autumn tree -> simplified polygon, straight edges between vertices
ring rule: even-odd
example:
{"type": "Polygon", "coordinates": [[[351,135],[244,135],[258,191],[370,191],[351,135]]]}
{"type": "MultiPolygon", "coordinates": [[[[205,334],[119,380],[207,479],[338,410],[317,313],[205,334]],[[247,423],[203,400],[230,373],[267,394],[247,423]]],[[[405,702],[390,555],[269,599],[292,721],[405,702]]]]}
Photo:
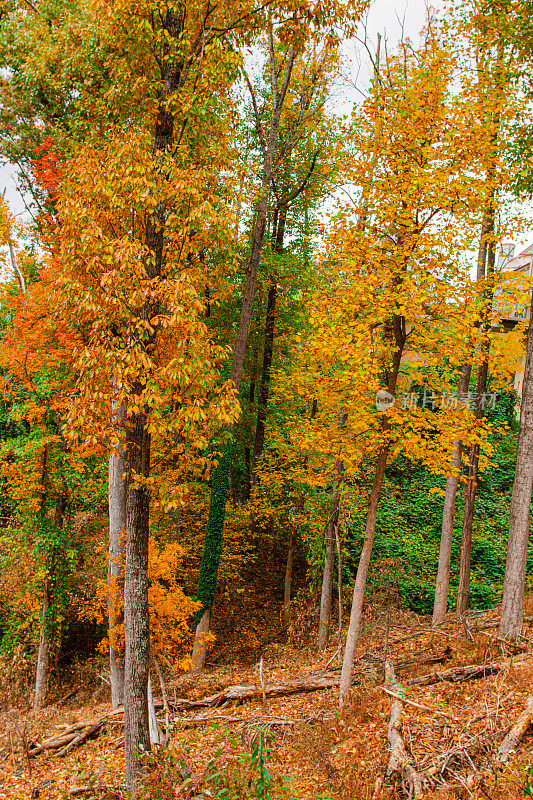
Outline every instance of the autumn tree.
{"type": "MultiPolygon", "coordinates": [[[[404,42],[398,55],[387,62],[352,128],[354,147],[352,182],[366,189],[360,193],[368,224],[349,226],[346,213],[339,216],[332,239],[332,250],[344,252],[338,277],[353,268],[352,281],[321,300],[317,325],[322,333],[332,328],[333,339],[313,346],[326,348],[335,342],[346,368],[334,371],[329,383],[338,382],[343,391],[317,403],[329,420],[328,439],[335,424],[339,431],[332,440],[345,443],[336,451],[348,469],[356,469],[365,455],[373,453],[376,465],[368,506],[366,532],[357,575],[342,674],[341,699],[347,700],[375,529],[377,509],[388,456],[404,450],[412,457],[422,458],[436,471],[444,469],[442,453],[450,450],[453,430],[469,429],[470,415],[459,407],[454,413],[436,412],[435,392],[449,393],[460,362],[456,359],[468,340],[468,322],[472,317],[466,265],[455,263],[458,241],[465,241],[465,231],[444,233],[437,218],[449,218],[458,206],[466,213],[474,197],[474,184],[462,173],[465,158],[471,157],[471,141],[464,138],[465,122],[460,105],[453,101],[448,81],[452,66],[430,25],[422,48],[416,53],[404,42]],[[399,402],[381,412],[376,411],[372,396],[382,386],[394,397],[398,388],[409,390],[412,384],[424,387],[434,398],[425,408],[401,408],[399,402]],[[455,307],[444,314],[442,303],[447,304],[450,293],[462,298],[462,322],[455,307]],[[440,431],[429,440],[423,432],[427,425],[440,431]],[[340,414],[347,414],[345,426],[338,427],[340,414]],[[437,458],[436,439],[440,440],[441,454],[437,458]],[[446,369],[439,367],[446,352],[446,369]],[[372,165],[372,182],[366,181],[372,165]],[[368,156],[377,152],[377,161],[368,156]],[[376,148],[376,131],[380,138],[376,148]]],[[[348,212],[360,219],[362,211],[357,206],[348,212]]],[[[331,358],[324,353],[320,361],[331,364],[331,358]]],[[[314,387],[319,382],[307,376],[314,387]]]]}

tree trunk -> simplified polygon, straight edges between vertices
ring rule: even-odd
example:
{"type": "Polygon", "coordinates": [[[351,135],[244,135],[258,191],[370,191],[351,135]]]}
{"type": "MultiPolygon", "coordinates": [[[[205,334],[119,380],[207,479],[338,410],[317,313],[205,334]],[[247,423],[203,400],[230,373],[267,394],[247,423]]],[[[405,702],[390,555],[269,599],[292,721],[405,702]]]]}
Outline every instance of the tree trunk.
{"type": "MultiPolygon", "coordinates": [[[[468,481],[465,492],[465,501],[461,547],[460,569],[456,610],[456,616],[458,620],[466,613],[468,606],[471,564],[472,535],[479,466],[479,455],[480,451],[479,444],[475,443],[471,448],[468,481]]],[[[486,393],[488,373],[488,344],[483,362],[479,365],[476,389],[476,418],[480,420],[484,415],[481,399],[486,393]]]]}
{"type": "MultiPolygon", "coordinates": [[[[109,596],[108,606],[110,674],[112,708],[116,709],[124,701],[124,654],[122,644],[119,644],[116,628],[123,625],[124,617],[124,575],[126,544],[126,504],[127,494],[125,453],[123,447],[119,447],[109,458],[108,487],[109,519],[108,586],[109,596]]],[[[126,416],[122,406],[115,411],[117,422],[126,416]]]]}
{"type": "Polygon", "coordinates": [[[47,575],[44,581],[43,588],[43,598],[41,620],[41,625],[36,672],[34,702],[33,706],[35,710],[41,709],[45,706],[50,662],[49,621],[50,597],[50,577],[47,575]]]}
{"type": "Polygon", "coordinates": [[[329,635],[331,615],[333,578],[336,543],[336,528],[338,524],[340,497],[340,478],[343,468],[343,462],[339,461],[336,465],[337,480],[332,492],[331,511],[327,525],[325,555],[322,586],[318,635],[318,650],[323,651],[326,647],[329,635]]]}
{"type": "Polygon", "coordinates": [[[378,505],[384,480],[386,464],[389,451],[389,444],[384,444],[379,452],[367,514],[365,537],[362,551],[359,562],[354,588],[349,626],[345,646],[340,685],[340,703],[342,707],[347,702],[353,675],[353,665],[361,623],[365,588],[372,552],[375,533],[378,505]]]}
{"type": "Polygon", "coordinates": [[[499,632],[501,638],[517,639],[522,630],[524,609],[524,595],[530,520],[530,513],[533,484],[533,296],[532,296],[523,384],[517,448],[517,457],[510,512],[509,533],[499,632]]]}
{"type": "Polygon", "coordinates": [[[197,600],[202,603],[202,608],[197,612],[195,637],[192,655],[192,671],[197,672],[204,668],[207,649],[207,635],[209,630],[211,611],[215,597],[222,544],[222,535],[225,517],[229,483],[229,470],[231,462],[231,442],[227,441],[225,445],[223,455],[213,472],[211,488],[210,506],[204,546],[200,568],[200,573],[197,594],[197,600]]]}
{"type": "MultiPolygon", "coordinates": [[[[359,634],[363,609],[364,595],[375,535],[378,506],[384,479],[386,466],[390,445],[386,441],[379,450],[367,514],[364,543],[358,566],[353,595],[349,626],[345,646],[340,683],[339,701],[341,706],[345,705],[348,699],[353,673],[353,665],[359,634]]],[[[394,339],[395,349],[392,359],[391,369],[387,376],[387,389],[390,394],[395,393],[401,361],[406,340],[405,329],[405,320],[400,316],[394,314],[390,320],[387,336],[394,339]]],[[[389,426],[386,417],[382,424],[382,429],[385,434],[389,426]]]]}
{"type": "MultiPolygon", "coordinates": [[[[454,450],[450,463],[450,474],[447,480],[444,503],[439,558],[432,623],[433,626],[442,623],[446,617],[449,592],[451,553],[453,541],[453,526],[457,493],[461,471],[462,461],[462,442],[459,440],[454,442],[454,450]]],[[[471,364],[465,364],[458,385],[458,396],[465,395],[468,391],[471,369],[471,364]]]]}
{"type": "MultiPolygon", "coordinates": [[[[259,265],[265,237],[270,193],[275,164],[275,157],[281,114],[292,74],[296,53],[294,46],[289,46],[285,62],[284,79],[280,90],[278,83],[271,30],[269,34],[270,64],[272,77],[273,103],[268,136],[264,144],[261,188],[256,207],[256,215],[251,249],[242,301],[238,330],[234,346],[230,377],[237,390],[241,379],[251,319],[259,265]]],[[[214,470],[206,534],[201,564],[197,598],[203,605],[201,628],[195,632],[193,670],[202,669],[205,661],[205,624],[209,625],[212,603],[214,599],[223,535],[223,529],[229,486],[229,463],[231,459],[231,450],[228,446],[227,452],[214,470]],[[200,635],[204,644],[198,640],[200,635]]],[[[262,125],[258,115],[257,129],[263,131],[262,125]]],[[[252,91],[252,100],[256,109],[255,96],[252,91]]]]}
{"type": "Polygon", "coordinates": [[[11,241],[9,241],[8,244],[12,266],[15,275],[19,284],[20,289],[22,293],[26,293],[26,287],[24,278],[18,264],[14,247],[11,241]]]}
{"type": "Polygon", "coordinates": [[[266,416],[272,364],[275,321],[275,313],[277,294],[277,287],[274,282],[270,287],[268,293],[265,329],[262,370],[260,387],[258,399],[258,408],[252,468],[252,484],[257,463],[262,454],[264,443],[266,416]]]}
{"type": "Polygon", "coordinates": [[[342,538],[339,535],[339,529],[337,524],[335,531],[337,551],[337,578],[338,600],[338,662],[342,667],[342,628],[343,618],[342,595],[343,554],[342,550],[345,533],[342,538]]]}
{"type": "MultiPolygon", "coordinates": [[[[268,291],[261,380],[258,399],[258,407],[252,469],[252,484],[254,479],[253,477],[257,463],[262,454],[264,443],[266,416],[271,376],[277,295],[277,286],[274,279],[268,291]]],[[[283,205],[281,209],[275,208],[272,227],[272,248],[277,255],[282,256],[283,249],[287,212],[287,206],[283,205]]],[[[289,168],[286,164],[286,173],[289,168]]]]}
{"type": "MultiPolygon", "coordinates": [[[[461,549],[460,571],[456,610],[456,616],[459,620],[467,611],[469,594],[471,561],[471,550],[473,521],[477,488],[479,460],[479,444],[474,444],[471,450],[468,482],[465,494],[465,503],[461,549]]],[[[478,281],[482,281],[485,306],[483,313],[483,325],[487,337],[491,318],[493,291],[492,283],[495,262],[494,225],[495,214],[494,205],[494,195],[491,195],[489,206],[484,219],[477,274],[478,281]]],[[[482,360],[479,366],[476,385],[475,416],[478,421],[484,417],[484,403],[488,382],[488,368],[490,341],[486,338],[482,346],[482,360]]]]}
{"type": "MultiPolygon", "coordinates": [[[[465,493],[465,507],[463,517],[463,534],[461,540],[461,564],[459,572],[459,584],[457,592],[457,601],[456,616],[458,620],[465,614],[468,607],[468,597],[470,590],[470,565],[472,554],[472,530],[474,522],[474,511],[476,500],[479,466],[479,444],[473,444],[470,454],[470,466],[468,472],[468,482],[465,493]]],[[[476,387],[476,400],[475,415],[477,420],[483,419],[484,413],[484,400],[486,396],[488,381],[489,357],[490,344],[488,338],[483,345],[482,361],[478,369],[476,387]]],[[[494,243],[490,242],[488,246],[489,254],[489,261],[488,278],[490,278],[494,265],[494,243]]],[[[488,318],[492,310],[492,301],[486,312],[488,318]]]]}
{"type": "Polygon", "coordinates": [[[283,621],[284,625],[288,627],[290,614],[291,586],[295,544],[294,541],[294,527],[291,528],[285,573],[284,588],[283,621]]]}
{"type": "MultiPolygon", "coordinates": [[[[38,652],[35,686],[34,709],[42,709],[46,704],[46,698],[50,667],[51,649],[51,643],[54,632],[54,626],[51,617],[51,608],[53,604],[53,586],[56,557],[53,548],[47,558],[47,572],[43,586],[42,618],[38,652]]],[[[63,529],[65,500],[63,494],[59,494],[56,499],[56,504],[53,523],[57,530],[63,529]]],[[[46,470],[46,456],[43,456],[43,470],[46,470]]]]}
{"type": "MultiPolygon", "coordinates": [[[[456,611],[456,616],[459,620],[467,611],[469,594],[471,563],[472,535],[479,466],[479,444],[475,443],[471,448],[468,481],[465,492],[465,501],[461,547],[460,569],[456,611]]],[[[488,372],[488,342],[487,344],[483,360],[478,369],[476,388],[476,419],[481,420],[484,414],[481,398],[486,395],[488,372]]]]}
{"type": "Polygon", "coordinates": [[[244,450],[245,474],[245,480],[243,494],[243,500],[250,500],[252,477],[252,463],[250,443],[252,438],[252,418],[254,409],[258,358],[258,350],[257,346],[254,350],[251,370],[250,385],[248,397],[248,407],[249,413],[246,432],[246,442],[244,450]]]}
{"type": "Polygon", "coordinates": [[[142,749],[150,750],[148,703],[148,669],[150,645],[149,630],[148,585],[149,493],[146,480],[150,473],[150,436],[146,429],[146,416],[140,412],[129,417],[126,440],[127,479],[128,485],[126,508],[126,552],[124,586],[125,673],[124,688],[124,715],[126,775],[128,786],[134,798],[138,795],[142,782],[142,749]]]}
{"type": "Polygon", "coordinates": [[[147,689],[148,699],[149,721],[149,726],[150,744],[152,745],[160,743],[159,729],[154,704],[151,680],[149,675],[147,689]]]}

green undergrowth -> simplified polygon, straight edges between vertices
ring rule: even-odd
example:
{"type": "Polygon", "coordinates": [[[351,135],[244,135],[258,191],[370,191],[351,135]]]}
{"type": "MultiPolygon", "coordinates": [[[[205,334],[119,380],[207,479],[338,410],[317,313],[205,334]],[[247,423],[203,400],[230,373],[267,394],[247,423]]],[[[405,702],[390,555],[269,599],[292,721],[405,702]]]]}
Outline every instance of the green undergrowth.
{"type": "MultiPolygon", "coordinates": [[[[445,478],[433,475],[421,464],[401,457],[388,467],[379,506],[371,572],[366,591],[371,595],[386,585],[395,587],[404,605],[417,613],[428,614],[432,612],[440,541],[445,478]]],[[[501,397],[490,418],[493,427],[491,465],[483,474],[478,486],[473,529],[470,607],[474,609],[490,608],[498,603],[504,574],[509,520],[509,509],[513,483],[516,451],[515,395],[510,392],[501,397]]],[[[345,577],[355,575],[363,543],[366,508],[362,508],[351,515],[351,526],[345,570],[345,577]]],[[[464,493],[460,488],[455,512],[450,589],[450,606],[454,605],[457,588],[464,502],[464,493]]],[[[529,548],[528,575],[533,575],[533,545],[529,548]]]]}

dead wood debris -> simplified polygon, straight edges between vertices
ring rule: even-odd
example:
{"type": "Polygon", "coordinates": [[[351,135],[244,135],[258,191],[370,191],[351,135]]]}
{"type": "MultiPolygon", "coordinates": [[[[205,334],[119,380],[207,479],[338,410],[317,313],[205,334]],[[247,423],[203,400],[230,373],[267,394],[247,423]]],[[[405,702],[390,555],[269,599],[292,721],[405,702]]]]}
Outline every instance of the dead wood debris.
{"type": "MultiPolygon", "coordinates": [[[[229,701],[243,701],[249,699],[260,699],[263,692],[260,684],[233,685],[214,695],[197,700],[177,700],[171,704],[175,711],[186,711],[194,709],[219,707],[229,701]]],[[[339,685],[340,675],[331,673],[327,673],[320,675],[312,675],[299,677],[279,684],[264,683],[264,693],[266,697],[279,696],[285,696],[298,693],[317,691],[339,685]]]]}
{"type": "Polygon", "coordinates": [[[407,681],[408,685],[430,685],[441,681],[448,682],[455,682],[479,678],[483,678],[487,676],[500,671],[504,665],[501,661],[492,663],[477,665],[472,665],[461,667],[455,667],[439,672],[435,672],[425,675],[413,678],[407,681]]]}
{"type": "Polygon", "coordinates": [[[495,765],[503,765],[508,759],[512,751],[515,750],[518,744],[533,722],[533,694],[528,699],[525,709],[500,745],[497,752],[495,760],[495,765]]]}
{"type": "Polygon", "coordinates": [[[393,667],[387,661],[385,665],[386,681],[386,687],[393,695],[390,720],[388,732],[388,739],[390,747],[390,756],[386,773],[388,777],[396,775],[408,786],[409,796],[415,798],[422,798],[422,781],[420,776],[413,766],[406,749],[402,733],[402,715],[403,701],[397,697],[402,688],[397,684],[393,667]]]}
{"type": "Polygon", "coordinates": [[[58,757],[62,757],[66,755],[74,749],[85,742],[89,738],[99,732],[102,727],[110,720],[105,717],[95,722],[81,722],[71,726],[61,732],[28,749],[28,757],[32,758],[45,751],[50,750],[60,750],[56,755],[58,757]]]}

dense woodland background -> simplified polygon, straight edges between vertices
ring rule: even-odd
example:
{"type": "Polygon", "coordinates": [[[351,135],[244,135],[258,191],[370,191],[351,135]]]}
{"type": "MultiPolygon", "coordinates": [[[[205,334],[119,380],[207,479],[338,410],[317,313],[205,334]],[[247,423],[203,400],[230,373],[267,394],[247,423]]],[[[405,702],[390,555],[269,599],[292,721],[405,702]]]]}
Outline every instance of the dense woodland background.
{"type": "Polygon", "coordinates": [[[508,242],[523,241],[531,231],[533,9],[527,0],[466,0],[431,9],[417,41],[369,41],[365,0],[267,3],[137,0],[6,0],[0,8],[0,156],[16,170],[27,213],[14,217],[5,194],[0,201],[0,234],[5,278],[0,299],[0,505],[0,681],[13,768],[5,792],[52,792],[53,780],[32,784],[31,761],[66,744],[68,752],[105,732],[123,711],[124,734],[111,744],[125,755],[127,789],[101,770],[116,757],[103,750],[78,793],[155,798],[203,796],[275,798],[292,794],[279,777],[299,759],[273,740],[275,726],[291,726],[301,755],[315,739],[330,783],[304,778],[297,796],[418,797],[528,795],[531,761],[508,762],[531,725],[528,594],[533,568],[529,523],[533,470],[533,325],[530,314],[532,269],[514,270],[508,242]],[[410,705],[453,720],[446,759],[427,762],[440,738],[419,752],[400,722],[410,703],[397,675],[422,686],[428,663],[449,665],[448,683],[480,677],[486,710],[458,731],[469,696],[424,697],[410,705]],[[262,716],[241,722],[241,744],[217,730],[201,740],[208,767],[190,767],[177,742],[197,757],[195,738],[179,715],[211,691],[228,691],[198,708],[254,697],[262,716]],[[322,690],[326,706],[275,713],[267,714],[267,695],[282,696],[322,690]],[[365,753],[361,730],[385,724],[391,700],[388,762],[365,753]],[[58,709],[83,700],[87,709],[60,737],[43,738],[58,709]],[[348,86],[346,57],[355,51],[372,66],[371,82],[348,86]],[[500,693],[509,678],[521,730],[500,715],[500,693]],[[357,97],[349,117],[338,116],[347,94],[357,97]],[[266,761],[277,748],[278,766],[271,777],[266,761]],[[29,785],[16,784],[26,757],[29,785]],[[473,723],[481,717],[491,722],[481,733],[473,723]]]}

